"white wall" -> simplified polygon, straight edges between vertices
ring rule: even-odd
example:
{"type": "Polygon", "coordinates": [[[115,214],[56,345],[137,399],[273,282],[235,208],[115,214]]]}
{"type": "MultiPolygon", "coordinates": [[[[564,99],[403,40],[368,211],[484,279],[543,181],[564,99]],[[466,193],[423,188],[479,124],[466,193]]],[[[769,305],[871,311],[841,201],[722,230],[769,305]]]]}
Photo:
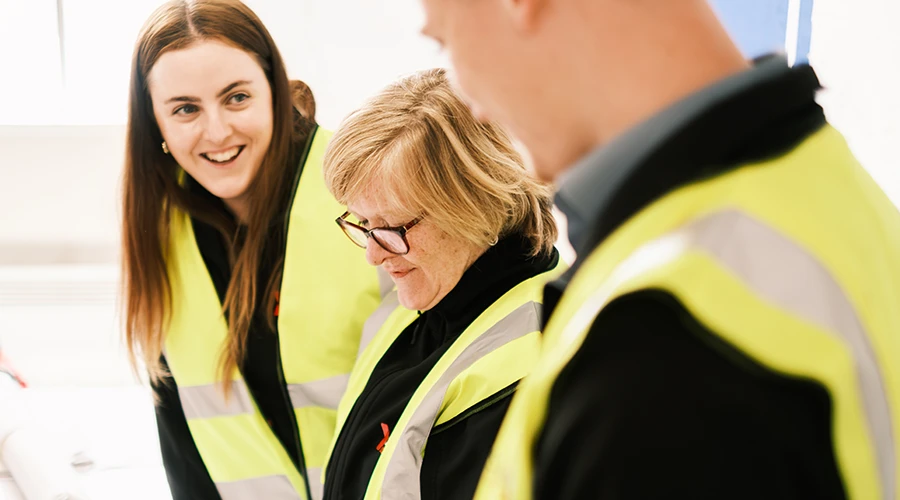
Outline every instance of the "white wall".
{"type": "Polygon", "coordinates": [[[819,102],[824,106],[829,119],[845,136],[858,158],[891,198],[895,205],[900,205],[900,97],[900,30],[896,29],[900,21],[900,3],[896,0],[815,0],[813,12],[813,29],[810,51],[810,62],[815,68],[826,90],[820,94],[819,102]]]}
{"type": "Polygon", "coordinates": [[[75,261],[106,262],[114,260],[118,236],[118,219],[117,192],[123,154],[124,130],[119,126],[70,127],[0,127],[0,241],[0,263],[34,263],[75,261]]]}
{"type": "Polygon", "coordinates": [[[365,99],[401,76],[418,70],[446,64],[437,45],[419,34],[424,19],[418,0],[394,0],[378,2],[363,0],[308,0],[296,2],[283,2],[275,0],[246,0],[264,22],[279,46],[292,78],[298,78],[310,85],[319,104],[319,122],[327,127],[335,128],[342,118],[360,106],[365,99]]]}

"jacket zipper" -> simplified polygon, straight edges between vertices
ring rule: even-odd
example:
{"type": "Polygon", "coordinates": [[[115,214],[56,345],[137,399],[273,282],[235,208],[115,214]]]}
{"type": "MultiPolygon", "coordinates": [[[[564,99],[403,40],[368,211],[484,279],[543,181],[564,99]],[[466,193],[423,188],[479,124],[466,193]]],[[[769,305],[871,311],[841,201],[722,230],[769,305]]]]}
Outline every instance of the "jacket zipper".
{"type": "Polygon", "coordinates": [[[482,401],[481,403],[458,415],[452,419],[440,425],[433,427],[429,434],[429,437],[436,435],[443,431],[448,429],[454,425],[494,405],[494,404],[511,395],[517,391],[518,381],[503,389],[487,399],[482,401]]]}
{"type": "Polygon", "coordinates": [[[403,369],[396,369],[384,374],[372,384],[368,391],[362,392],[354,404],[341,430],[330,458],[338,460],[331,460],[327,468],[334,472],[326,474],[326,479],[325,490],[323,496],[324,499],[334,499],[336,481],[341,480],[344,472],[346,459],[344,452],[348,445],[348,441],[347,436],[356,434],[354,426],[359,418],[361,411],[357,411],[365,408],[365,404],[372,395],[388,377],[402,370],[403,369]]]}

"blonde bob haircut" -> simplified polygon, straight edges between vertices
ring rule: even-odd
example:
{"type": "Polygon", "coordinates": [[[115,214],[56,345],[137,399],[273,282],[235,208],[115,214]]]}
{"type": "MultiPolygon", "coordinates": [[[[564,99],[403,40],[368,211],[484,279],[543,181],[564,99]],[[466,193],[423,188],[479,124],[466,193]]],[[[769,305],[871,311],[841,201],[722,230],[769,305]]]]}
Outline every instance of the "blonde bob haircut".
{"type": "Polygon", "coordinates": [[[417,73],[389,86],[346,119],[329,144],[324,161],[324,174],[327,187],[339,202],[346,205],[368,195],[373,187],[379,188],[379,203],[397,217],[425,217],[451,236],[467,240],[484,248],[509,234],[520,233],[533,244],[531,256],[551,252],[557,237],[557,228],[552,213],[552,192],[549,186],[537,180],[526,169],[508,134],[495,124],[479,122],[459,96],[454,92],[443,69],[432,69],[417,73]]]}

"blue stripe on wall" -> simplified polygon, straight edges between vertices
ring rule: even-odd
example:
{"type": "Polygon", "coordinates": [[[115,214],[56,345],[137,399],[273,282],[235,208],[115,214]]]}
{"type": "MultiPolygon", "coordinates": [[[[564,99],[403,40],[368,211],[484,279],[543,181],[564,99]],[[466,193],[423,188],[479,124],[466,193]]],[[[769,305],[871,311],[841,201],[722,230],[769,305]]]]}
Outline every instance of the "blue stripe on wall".
{"type": "MultiPolygon", "coordinates": [[[[789,0],[710,0],[710,3],[746,57],[751,58],[775,51],[786,52],[786,40],[789,0]]],[[[796,51],[796,62],[807,62],[812,29],[811,20],[814,0],[800,0],[800,21],[796,51]]]]}
{"type": "Polygon", "coordinates": [[[809,54],[812,30],[812,15],[814,0],[801,0],[796,57],[795,63],[807,63],[809,54]]]}
{"type": "Polygon", "coordinates": [[[753,58],[774,51],[784,51],[786,39],[786,30],[788,11],[788,0],[711,0],[711,4],[730,33],[747,58],[753,58]]]}

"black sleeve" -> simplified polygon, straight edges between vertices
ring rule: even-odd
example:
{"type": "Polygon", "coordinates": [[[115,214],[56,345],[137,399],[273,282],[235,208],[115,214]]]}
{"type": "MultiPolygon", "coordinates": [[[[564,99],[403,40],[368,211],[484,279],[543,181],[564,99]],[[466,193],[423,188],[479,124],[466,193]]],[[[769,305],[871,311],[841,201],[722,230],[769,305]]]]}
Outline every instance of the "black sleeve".
{"type": "MultiPolygon", "coordinates": [[[[165,383],[153,386],[158,398],[156,409],[156,417],[162,457],[173,500],[220,500],[220,496],[203,462],[194,442],[185,418],[174,379],[169,378],[165,383]]],[[[163,366],[168,370],[166,362],[162,359],[163,366]]]]}
{"type": "Polygon", "coordinates": [[[673,296],[652,290],[623,297],[609,305],[596,320],[583,346],[557,380],[550,396],[548,420],[535,448],[535,500],[687,498],[696,499],[842,499],[846,497],[835,462],[831,438],[831,401],[823,386],[770,372],[700,325],[673,296]]]}
{"type": "Polygon", "coordinates": [[[453,421],[434,429],[427,443],[420,476],[422,500],[471,500],[503,419],[508,409],[515,388],[515,384],[485,400],[486,407],[457,421],[453,421]]]}

